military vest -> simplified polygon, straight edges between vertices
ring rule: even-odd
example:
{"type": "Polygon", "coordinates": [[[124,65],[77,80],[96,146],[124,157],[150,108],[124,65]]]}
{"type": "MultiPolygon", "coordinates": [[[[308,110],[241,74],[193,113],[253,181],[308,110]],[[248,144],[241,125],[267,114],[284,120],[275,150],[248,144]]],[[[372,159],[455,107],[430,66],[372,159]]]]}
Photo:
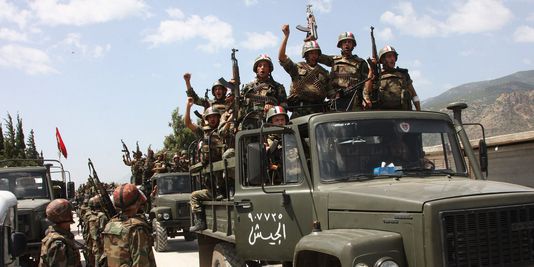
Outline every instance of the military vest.
{"type": "MultiPolygon", "coordinates": [[[[124,220],[119,217],[113,217],[105,227],[103,232],[104,246],[104,252],[107,258],[108,267],[133,266],[132,253],[130,250],[130,245],[139,245],[137,244],[132,244],[132,235],[134,231],[139,230],[144,231],[147,240],[143,240],[142,244],[150,247],[150,251],[153,244],[152,231],[151,227],[141,218],[135,217],[128,218],[124,220]]],[[[151,255],[143,255],[147,257],[151,255]]]]}
{"type": "Polygon", "coordinates": [[[56,242],[66,244],[66,251],[65,255],[59,255],[65,262],[60,262],[66,264],[64,265],[70,267],[72,266],[77,267],[82,266],[80,260],[80,255],[78,250],[75,245],[72,237],[70,238],[65,235],[60,233],[55,230],[53,226],[48,227],[48,234],[43,239],[41,243],[41,250],[39,267],[51,267],[56,266],[60,263],[56,262],[49,262],[54,259],[49,259],[49,251],[51,246],[56,242]]]}
{"type": "Polygon", "coordinates": [[[366,65],[364,60],[355,55],[350,56],[352,57],[347,58],[340,56],[334,56],[333,61],[334,63],[331,69],[330,75],[332,88],[341,88],[345,89],[349,87],[353,86],[359,82],[364,80],[367,78],[367,74],[366,65]]]}
{"type": "Polygon", "coordinates": [[[222,156],[223,144],[222,140],[216,131],[216,129],[210,129],[209,126],[205,126],[203,139],[201,145],[201,161],[208,163],[210,154],[211,156],[211,161],[213,162],[221,160],[222,156]],[[211,138],[211,143],[210,140],[210,136],[211,138]]]}
{"type": "Polygon", "coordinates": [[[291,83],[290,98],[297,98],[301,101],[307,103],[317,103],[322,102],[328,93],[328,72],[324,68],[319,65],[316,65],[315,68],[310,67],[306,62],[300,62],[296,64],[297,68],[298,77],[292,77],[293,82],[291,83]]]}
{"type": "Polygon", "coordinates": [[[380,76],[378,83],[378,101],[380,109],[397,109],[401,110],[404,109],[404,103],[408,100],[405,96],[407,92],[408,87],[412,82],[408,74],[408,70],[399,68],[388,71],[383,71],[380,76]]]}

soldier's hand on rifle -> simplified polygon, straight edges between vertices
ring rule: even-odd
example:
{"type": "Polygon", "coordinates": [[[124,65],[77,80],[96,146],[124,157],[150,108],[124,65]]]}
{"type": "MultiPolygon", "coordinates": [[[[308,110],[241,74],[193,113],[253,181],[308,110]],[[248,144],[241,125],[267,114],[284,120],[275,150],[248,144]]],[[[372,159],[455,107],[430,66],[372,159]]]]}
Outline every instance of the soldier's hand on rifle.
{"type": "Polygon", "coordinates": [[[289,36],[290,32],[289,26],[288,24],[284,24],[283,26],[282,24],[282,31],[286,37],[289,36]]]}

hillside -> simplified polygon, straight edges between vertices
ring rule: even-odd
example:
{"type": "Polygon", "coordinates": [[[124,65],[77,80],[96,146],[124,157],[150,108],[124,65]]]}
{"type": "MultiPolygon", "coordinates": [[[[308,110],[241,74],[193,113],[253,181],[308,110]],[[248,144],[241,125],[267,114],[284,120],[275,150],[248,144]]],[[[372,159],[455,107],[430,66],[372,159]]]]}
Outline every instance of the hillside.
{"type": "MultiPolygon", "coordinates": [[[[479,122],[483,124],[486,130],[486,135],[490,136],[534,130],[534,70],[529,71],[524,71],[493,80],[469,83],[450,89],[438,96],[423,101],[422,105],[424,110],[445,111],[448,103],[461,101],[467,103],[469,107],[464,113],[464,122],[479,122]]],[[[479,137],[479,130],[473,127],[468,130],[471,137],[479,137]]]]}

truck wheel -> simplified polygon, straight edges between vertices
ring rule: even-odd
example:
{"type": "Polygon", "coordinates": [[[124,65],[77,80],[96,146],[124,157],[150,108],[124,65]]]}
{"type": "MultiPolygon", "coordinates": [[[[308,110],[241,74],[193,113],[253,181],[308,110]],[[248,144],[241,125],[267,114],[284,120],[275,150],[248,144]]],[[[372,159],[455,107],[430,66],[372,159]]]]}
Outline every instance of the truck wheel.
{"type": "Polygon", "coordinates": [[[167,244],[167,234],[166,229],[162,227],[160,223],[157,219],[153,219],[153,230],[155,231],[154,246],[155,250],[158,252],[162,252],[166,250],[167,244]]]}
{"type": "Polygon", "coordinates": [[[184,237],[185,241],[192,241],[196,239],[196,233],[188,232],[189,231],[185,232],[184,233],[184,237]]]}
{"type": "Polygon", "coordinates": [[[211,267],[246,267],[244,260],[238,257],[234,247],[227,243],[218,243],[214,248],[212,256],[212,262],[211,267]]]}

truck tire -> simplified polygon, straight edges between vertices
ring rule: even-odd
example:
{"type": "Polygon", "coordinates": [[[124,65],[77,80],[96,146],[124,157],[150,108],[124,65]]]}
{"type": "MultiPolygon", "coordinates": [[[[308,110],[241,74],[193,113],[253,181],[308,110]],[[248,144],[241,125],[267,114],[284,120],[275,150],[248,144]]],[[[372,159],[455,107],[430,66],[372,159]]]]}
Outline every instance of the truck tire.
{"type": "Polygon", "coordinates": [[[211,267],[245,267],[245,261],[239,257],[237,255],[235,248],[231,245],[227,243],[218,243],[214,248],[212,256],[212,262],[211,267]]]}
{"type": "Polygon", "coordinates": [[[167,234],[166,229],[161,226],[160,222],[155,219],[153,221],[153,231],[155,232],[154,245],[154,249],[158,252],[163,252],[166,250],[167,246],[167,234]]]}
{"type": "Polygon", "coordinates": [[[184,237],[185,241],[192,241],[196,239],[197,237],[196,238],[196,233],[193,233],[188,231],[184,231],[184,237]]]}

